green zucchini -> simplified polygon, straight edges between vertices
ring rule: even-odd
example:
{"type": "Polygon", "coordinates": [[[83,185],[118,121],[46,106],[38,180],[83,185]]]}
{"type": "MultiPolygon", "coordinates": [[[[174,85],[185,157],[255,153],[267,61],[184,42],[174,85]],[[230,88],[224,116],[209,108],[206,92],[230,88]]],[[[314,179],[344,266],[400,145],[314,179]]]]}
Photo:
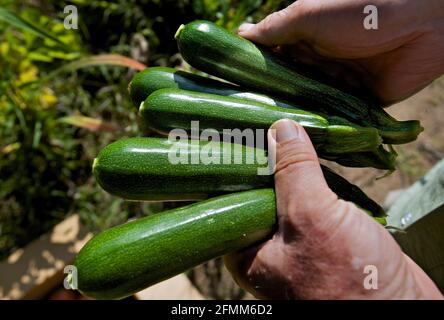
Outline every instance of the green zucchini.
{"type": "MultiPolygon", "coordinates": [[[[340,198],[347,201],[353,202],[359,207],[367,212],[371,216],[378,218],[385,219],[386,214],[383,208],[373,200],[368,197],[359,187],[351,183],[347,180],[341,176],[337,174],[329,168],[325,166],[321,166],[326,181],[329,186],[338,196],[340,198]]],[[[385,226],[385,220],[382,220],[381,223],[385,226]]]]}
{"type": "Polygon", "coordinates": [[[327,160],[334,161],[343,166],[350,167],[356,167],[360,168],[371,167],[383,170],[394,171],[395,169],[397,154],[395,151],[388,151],[381,145],[376,149],[370,152],[363,152],[351,153],[340,155],[342,154],[333,155],[331,154],[322,156],[327,160]]]}
{"type": "Polygon", "coordinates": [[[200,70],[248,88],[269,93],[312,108],[320,108],[328,111],[328,114],[336,114],[363,126],[372,126],[378,129],[385,143],[396,144],[414,141],[423,129],[418,121],[397,121],[389,115],[379,106],[368,103],[357,97],[316,80],[300,74],[287,62],[280,58],[270,50],[257,45],[228,31],[208,21],[196,21],[180,27],[176,34],[176,38],[180,52],[185,60],[194,67],[200,70]]]}
{"type": "MultiPolygon", "coordinates": [[[[129,85],[129,93],[135,106],[139,107],[141,103],[145,101],[150,94],[158,90],[168,88],[173,88],[225,96],[230,96],[258,102],[274,106],[278,106],[284,108],[304,110],[319,114],[319,112],[312,111],[289,103],[289,102],[259,93],[248,91],[236,85],[183,71],[171,68],[163,67],[149,67],[135,75],[129,85]]],[[[327,112],[323,112],[322,116],[326,117],[327,112]]]]}
{"type": "Polygon", "coordinates": [[[229,96],[243,93],[239,86],[194,74],[167,67],[149,67],[142,71],[135,74],[129,85],[129,93],[134,104],[137,108],[151,93],[160,89],[169,88],[174,88],[200,92],[216,94],[225,96],[229,96]]]}
{"type": "Polygon", "coordinates": [[[93,238],[82,248],[75,261],[78,277],[78,289],[85,295],[100,299],[116,299],[123,298],[154,284],[183,272],[206,261],[249,246],[266,238],[272,233],[276,220],[275,196],[273,189],[260,189],[227,195],[153,215],[106,230],[93,238]]]}
{"type": "Polygon", "coordinates": [[[96,179],[103,189],[110,193],[129,200],[165,201],[186,200],[198,200],[223,193],[229,193],[251,189],[269,187],[273,177],[267,175],[258,175],[258,168],[267,166],[259,163],[261,158],[266,160],[265,150],[227,143],[209,143],[208,141],[188,140],[171,141],[163,138],[131,138],[123,140],[119,140],[105,147],[94,161],[93,170],[96,179]]]}
{"type": "Polygon", "coordinates": [[[249,129],[253,130],[260,129],[267,130],[277,120],[286,118],[294,120],[304,126],[320,156],[324,154],[339,154],[374,150],[382,143],[377,130],[363,127],[330,123],[327,118],[302,110],[281,108],[257,102],[231,97],[171,88],[154,91],[141,106],[139,111],[145,124],[150,128],[162,133],[168,134],[172,129],[184,129],[191,132],[192,126],[192,121],[199,121],[199,127],[201,131],[211,128],[221,133],[225,130],[236,129],[242,130],[249,129]]]}
{"type": "MultiPolygon", "coordinates": [[[[266,169],[266,164],[262,159],[266,159],[266,151],[236,144],[187,140],[172,141],[161,138],[131,138],[116,141],[103,149],[95,160],[93,166],[93,171],[96,179],[103,189],[112,194],[130,200],[167,201],[186,200],[199,200],[222,194],[247,190],[274,187],[273,175],[259,175],[258,169],[266,169]],[[207,155],[211,155],[212,163],[207,162],[203,163],[207,155]],[[172,154],[177,157],[172,160],[172,154]],[[180,158],[181,164],[176,160],[180,158]]],[[[384,217],[384,211],[379,205],[369,198],[358,188],[326,167],[322,166],[327,183],[340,198],[354,203],[370,212],[375,216],[384,217]]]]}

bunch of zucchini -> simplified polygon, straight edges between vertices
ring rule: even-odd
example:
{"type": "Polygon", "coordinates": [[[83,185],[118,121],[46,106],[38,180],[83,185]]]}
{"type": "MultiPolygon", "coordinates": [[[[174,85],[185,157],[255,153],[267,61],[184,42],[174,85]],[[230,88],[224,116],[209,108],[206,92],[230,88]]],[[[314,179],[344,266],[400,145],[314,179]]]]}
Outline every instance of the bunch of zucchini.
{"type": "MultiPolygon", "coordinates": [[[[276,210],[272,176],[257,174],[264,165],[259,159],[266,158],[266,150],[228,142],[186,140],[172,141],[166,138],[139,137],[116,141],[102,150],[94,162],[93,171],[98,183],[108,192],[129,200],[163,201],[196,200],[201,202],[153,215],[106,230],[88,242],[76,259],[79,289],[88,296],[99,298],[123,298],[146,287],[173,276],[208,260],[248,246],[265,239],[274,231],[276,220],[276,210]],[[204,151],[214,160],[210,165],[191,161],[204,151]],[[171,151],[180,149],[185,162],[171,163],[171,151]]],[[[271,52],[206,21],[196,21],[179,28],[176,37],[180,51],[185,60],[198,69],[231,82],[229,83],[168,68],[153,67],[136,74],[129,87],[131,97],[145,125],[161,134],[166,134],[175,128],[191,132],[191,121],[199,121],[199,130],[212,129],[268,129],[273,122],[285,118],[292,119],[303,125],[310,136],[320,157],[348,166],[394,170],[396,154],[391,147],[388,152],[382,144],[401,144],[415,140],[422,129],[418,121],[396,121],[378,106],[298,73],[286,62],[271,52]]],[[[353,202],[384,225],[385,211],[355,186],[323,165],[323,172],[328,184],[340,198],[353,202]]]]}

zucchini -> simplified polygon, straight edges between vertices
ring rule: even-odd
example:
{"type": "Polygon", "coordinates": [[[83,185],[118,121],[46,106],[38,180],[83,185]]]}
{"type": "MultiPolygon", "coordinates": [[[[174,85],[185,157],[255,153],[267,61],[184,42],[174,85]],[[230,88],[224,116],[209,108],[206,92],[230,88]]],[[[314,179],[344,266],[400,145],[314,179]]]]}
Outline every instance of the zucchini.
{"type": "MultiPolygon", "coordinates": [[[[264,168],[263,160],[266,156],[266,150],[222,142],[221,143],[192,140],[171,141],[167,139],[157,138],[139,138],[119,140],[105,147],[94,161],[93,170],[96,179],[103,189],[112,194],[130,200],[169,201],[184,200],[199,200],[222,194],[253,189],[274,187],[273,175],[258,175],[258,168],[264,168]],[[209,154],[211,150],[213,163],[205,164],[199,161],[199,156],[209,154]],[[179,150],[182,163],[173,163],[170,156],[179,150]],[[193,158],[198,160],[192,163],[193,158]]],[[[370,212],[375,216],[381,217],[385,215],[383,209],[375,202],[367,197],[360,189],[326,167],[322,166],[325,178],[329,186],[340,198],[354,203],[370,212]]]]}
{"type": "Polygon", "coordinates": [[[328,111],[328,114],[336,114],[363,126],[372,126],[378,129],[385,143],[398,144],[414,141],[423,129],[418,121],[397,121],[389,115],[379,106],[368,103],[357,97],[314,79],[301,75],[287,62],[280,58],[270,50],[254,44],[248,40],[240,37],[219,26],[207,21],[194,21],[179,28],[175,36],[178,44],[179,50],[185,60],[194,67],[202,71],[255,90],[266,92],[315,109],[320,108],[328,111]]]}
{"type": "Polygon", "coordinates": [[[395,151],[388,151],[381,145],[376,149],[370,152],[364,152],[350,153],[342,155],[341,154],[335,155],[326,155],[322,156],[327,160],[334,161],[343,166],[350,167],[356,167],[360,168],[371,167],[378,169],[385,170],[394,171],[395,169],[397,154],[395,151]]]}
{"type": "Polygon", "coordinates": [[[251,189],[269,187],[273,178],[269,175],[258,175],[259,159],[266,159],[265,150],[227,143],[211,143],[207,141],[189,140],[172,141],[161,138],[129,138],[112,143],[103,149],[93,163],[93,172],[96,179],[103,189],[114,195],[130,200],[166,201],[183,200],[198,200],[223,193],[229,193],[251,189]],[[214,159],[213,163],[205,164],[203,160],[207,153],[214,159]]]}
{"type": "MultiPolygon", "coordinates": [[[[347,180],[341,176],[337,174],[329,168],[321,165],[324,176],[328,185],[338,196],[340,198],[347,201],[353,202],[359,207],[365,211],[371,216],[378,218],[385,219],[386,214],[384,210],[381,206],[371,199],[357,186],[351,183],[347,180]]],[[[385,225],[385,220],[383,220],[382,224],[385,225]]]]}
{"type": "MultiPolygon", "coordinates": [[[[230,96],[258,102],[274,106],[292,109],[300,109],[312,112],[316,112],[289,103],[289,102],[259,93],[248,91],[239,86],[183,71],[165,67],[150,67],[136,74],[130,83],[129,88],[129,93],[135,106],[139,107],[141,103],[145,101],[150,94],[158,90],[166,88],[174,88],[198,92],[214,94],[224,96],[230,96]]],[[[327,111],[321,114],[326,118],[327,111]]]]}
{"type": "Polygon", "coordinates": [[[349,125],[333,124],[325,117],[302,110],[281,108],[257,102],[231,97],[171,88],[154,91],[142,104],[139,110],[145,125],[161,133],[167,134],[174,129],[184,129],[191,133],[192,121],[199,121],[199,127],[201,131],[208,129],[214,129],[221,133],[227,129],[249,129],[253,130],[260,129],[267,130],[277,120],[286,118],[294,120],[303,125],[310,137],[321,158],[325,154],[339,154],[375,150],[382,142],[376,129],[349,125]]]}
{"type": "Polygon", "coordinates": [[[142,71],[135,74],[129,85],[129,93],[134,104],[137,108],[151,93],[160,89],[169,88],[173,88],[216,94],[226,96],[235,95],[242,92],[239,86],[205,77],[167,67],[149,67],[142,71]]]}
{"type": "Polygon", "coordinates": [[[264,239],[272,233],[276,220],[275,196],[273,189],[260,189],[227,195],[153,215],[106,230],[93,238],[82,248],[75,261],[78,277],[78,288],[85,295],[99,299],[117,299],[126,297],[149,286],[183,272],[206,261],[249,246],[264,239]]]}

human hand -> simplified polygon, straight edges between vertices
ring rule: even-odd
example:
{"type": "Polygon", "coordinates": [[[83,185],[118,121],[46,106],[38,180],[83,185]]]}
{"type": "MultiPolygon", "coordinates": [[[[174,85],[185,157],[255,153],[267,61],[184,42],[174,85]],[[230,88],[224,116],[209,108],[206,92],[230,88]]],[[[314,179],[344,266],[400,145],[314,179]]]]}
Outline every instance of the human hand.
{"type": "Polygon", "coordinates": [[[259,298],[298,299],[391,299],[443,298],[438,289],[423,271],[403,253],[398,245],[385,229],[352,203],[341,200],[330,190],[323,176],[317,156],[308,136],[302,126],[291,120],[280,120],[271,127],[276,129],[274,136],[271,129],[268,134],[268,150],[276,154],[275,184],[278,218],[278,228],[273,238],[258,246],[225,257],[225,264],[239,285],[259,298]],[[377,290],[364,288],[364,280],[367,275],[364,271],[365,266],[375,266],[377,270],[377,290]]]}
{"type": "Polygon", "coordinates": [[[303,63],[317,65],[332,76],[341,78],[353,86],[358,83],[368,89],[386,105],[405,99],[420,90],[444,73],[444,2],[440,0],[406,0],[402,1],[388,0],[376,0],[371,3],[378,8],[378,30],[366,30],[363,23],[366,14],[362,13],[369,1],[361,0],[298,0],[284,10],[272,14],[256,25],[244,24],[239,29],[239,35],[266,46],[278,47],[294,56],[303,63]]]}

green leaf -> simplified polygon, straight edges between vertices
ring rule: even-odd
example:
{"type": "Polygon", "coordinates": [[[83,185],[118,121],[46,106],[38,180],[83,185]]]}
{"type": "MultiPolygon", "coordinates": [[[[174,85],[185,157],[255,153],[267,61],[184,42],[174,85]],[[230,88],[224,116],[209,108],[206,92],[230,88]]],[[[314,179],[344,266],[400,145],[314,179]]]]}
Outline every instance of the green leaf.
{"type": "Polygon", "coordinates": [[[65,43],[61,41],[57,38],[46,31],[41,27],[35,25],[25,20],[19,16],[12,12],[3,8],[0,8],[0,21],[3,21],[15,27],[16,27],[40,37],[51,40],[65,47],[65,48],[69,48],[65,43]]]}
{"type": "Polygon", "coordinates": [[[30,60],[44,62],[51,62],[53,61],[53,57],[50,57],[49,55],[42,53],[40,53],[36,51],[28,53],[28,57],[30,60]]]}

